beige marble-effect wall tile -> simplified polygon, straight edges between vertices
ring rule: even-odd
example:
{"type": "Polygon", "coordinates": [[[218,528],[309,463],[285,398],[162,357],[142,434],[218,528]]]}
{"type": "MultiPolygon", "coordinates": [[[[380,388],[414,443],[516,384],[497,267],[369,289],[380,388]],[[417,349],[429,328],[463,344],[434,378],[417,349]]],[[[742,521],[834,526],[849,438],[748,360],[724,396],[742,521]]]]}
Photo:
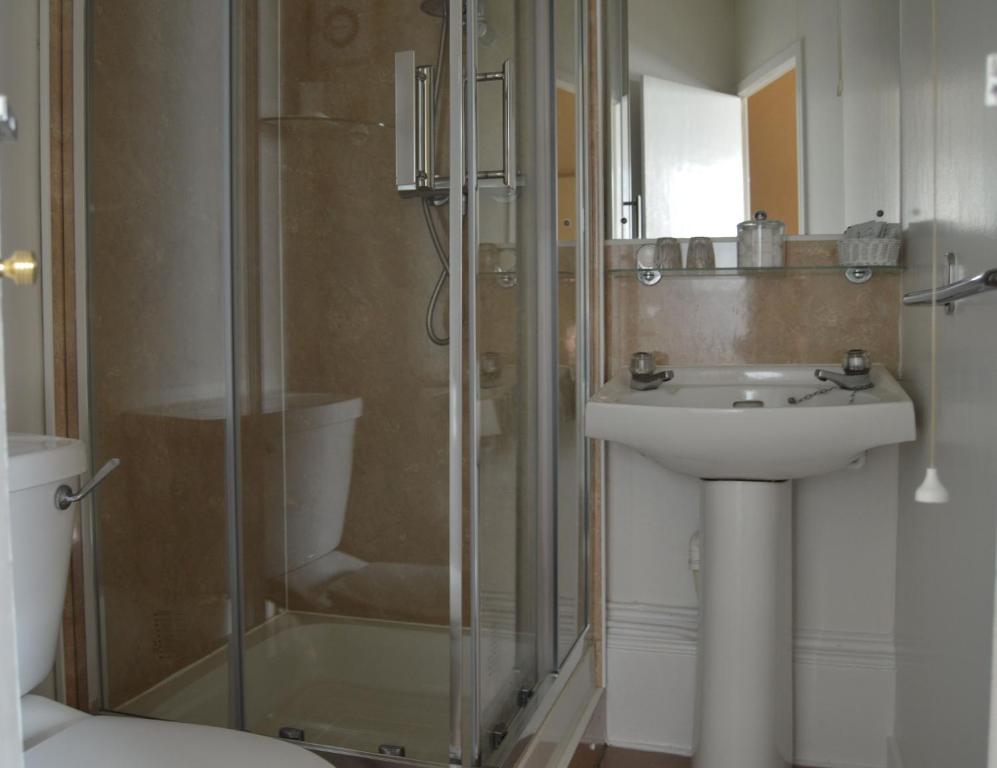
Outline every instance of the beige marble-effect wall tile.
{"type": "MultiPolygon", "coordinates": [[[[632,351],[651,350],[673,365],[699,365],[769,363],[835,363],[848,348],[863,347],[895,373],[898,364],[900,274],[878,272],[865,284],[855,285],[845,280],[841,270],[810,272],[709,276],[665,275],[656,286],[641,286],[631,273],[606,273],[608,365],[611,373],[626,365],[632,351]]],[[[791,266],[836,264],[834,241],[799,241],[788,244],[786,263],[791,266]]],[[[633,244],[607,244],[607,263],[622,269],[633,264],[633,244]]]]}

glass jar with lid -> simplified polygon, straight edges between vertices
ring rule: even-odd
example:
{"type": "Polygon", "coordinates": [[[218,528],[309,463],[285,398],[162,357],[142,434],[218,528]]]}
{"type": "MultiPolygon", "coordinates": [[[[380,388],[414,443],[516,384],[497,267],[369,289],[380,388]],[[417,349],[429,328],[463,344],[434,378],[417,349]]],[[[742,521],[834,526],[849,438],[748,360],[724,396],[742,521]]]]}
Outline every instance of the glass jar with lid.
{"type": "Polygon", "coordinates": [[[784,267],[785,259],[784,245],[785,235],[785,223],[777,220],[769,220],[764,210],[755,211],[753,219],[742,222],[738,225],[737,258],[739,268],[784,267]]]}

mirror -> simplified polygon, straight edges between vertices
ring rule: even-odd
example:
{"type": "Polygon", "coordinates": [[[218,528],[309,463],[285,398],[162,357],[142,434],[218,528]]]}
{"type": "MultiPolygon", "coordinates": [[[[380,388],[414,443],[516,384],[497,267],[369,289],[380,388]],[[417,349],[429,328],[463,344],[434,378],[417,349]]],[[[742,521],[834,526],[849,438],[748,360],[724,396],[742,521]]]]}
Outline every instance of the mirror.
{"type": "Polygon", "coordinates": [[[899,221],[899,0],[605,0],[606,185],[607,237],[618,239],[707,236],[735,237],[737,224],[759,209],[786,224],[786,234],[839,234],[850,224],[877,218],[899,221]]]}

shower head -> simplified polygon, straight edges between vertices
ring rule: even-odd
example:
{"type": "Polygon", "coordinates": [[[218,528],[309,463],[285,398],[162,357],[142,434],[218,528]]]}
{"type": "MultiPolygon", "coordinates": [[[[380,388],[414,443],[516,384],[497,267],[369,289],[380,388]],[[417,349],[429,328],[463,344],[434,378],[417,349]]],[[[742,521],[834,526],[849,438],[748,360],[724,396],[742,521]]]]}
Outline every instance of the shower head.
{"type": "Polygon", "coordinates": [[[447,13],[447,0],[423,0],[420,4],[420,10],[429,15],[436,17],[444,17],[447,13]]]}

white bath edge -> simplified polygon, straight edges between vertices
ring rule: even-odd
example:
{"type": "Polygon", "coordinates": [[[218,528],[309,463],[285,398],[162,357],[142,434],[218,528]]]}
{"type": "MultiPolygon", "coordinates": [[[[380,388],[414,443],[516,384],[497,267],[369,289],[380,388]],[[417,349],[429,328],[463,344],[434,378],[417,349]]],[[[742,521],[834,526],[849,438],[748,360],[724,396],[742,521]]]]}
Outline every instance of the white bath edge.
{"type": "Polygon", "coordinates": [[[605,690],[596,684],[593,647],[586,636],[584,649],[575,648],[582,651],[571,669],[571,653],[563,668],[570,668],[563,683],[558,680],[550,694],[557,697],[540,724],[523,754],[516,763],[516,768],[564,768],[568,765],[605,690]]]}

